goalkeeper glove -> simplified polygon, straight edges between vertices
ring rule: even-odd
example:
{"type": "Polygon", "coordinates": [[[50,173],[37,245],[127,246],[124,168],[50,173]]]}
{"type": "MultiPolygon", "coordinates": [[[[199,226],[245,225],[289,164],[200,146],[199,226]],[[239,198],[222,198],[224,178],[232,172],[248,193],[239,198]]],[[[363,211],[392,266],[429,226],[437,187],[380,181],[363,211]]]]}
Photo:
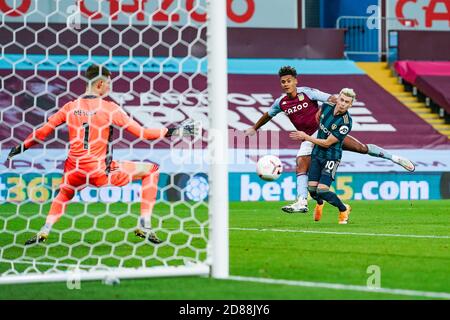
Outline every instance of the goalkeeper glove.
{"type": "Polygon", "coordinates": [[[13,157],[27,150],[29,148],[27,148],[22,144],[20,144],[15,147],[13,147],[8,155],[7,160],[9,160],[13,157]]]}
{"type": "Polygon", "coordinates": [[[166,134],[166,137],[170,137],[174,136],[179,137],[184,137],[195,136],[199,135],[200,130],[200,126],[199,123],[194,121],[190,119],[183,121],[179,126],[172,128],[168,128],[168,130],[166,134]]]}

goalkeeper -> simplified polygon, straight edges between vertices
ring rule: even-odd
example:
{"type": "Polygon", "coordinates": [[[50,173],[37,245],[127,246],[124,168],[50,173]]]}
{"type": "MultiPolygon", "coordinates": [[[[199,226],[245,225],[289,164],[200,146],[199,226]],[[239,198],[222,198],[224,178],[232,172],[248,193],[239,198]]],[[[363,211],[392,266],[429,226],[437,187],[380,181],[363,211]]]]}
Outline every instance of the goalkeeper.
{"type": "Polygon", "coordinates": [[[85,73],[88,81],[85,94],[81,97],[64,105],[61,109],[49,118],[47,123],[30,134],[23,143],[13,148],[8,156],[8,160],[46,138],[59,125],[66,123],[69,130],[70,149],[64,167],[64,177],[58,194],[53,201],[45,224],[40,231],[24,244],[28,245],[46,241],[53,226],[64,213],[68,202],[74,197],[75,192],[80,190],[89,185],[100,187],[108,185],[123,186],[134,180],[142,180],[141,201],[141,212],[135,235],[156,244],[162,242],[151,228],[151,215],[156,199],[159,174],[159,168],[158,164],[126,161],[112,161],[112,125],[123,128],[141,139],[153,140],[165,137],[195,135],[198,129],[192,121],[188,120],[175,128],[150,129],[144,128],[126,114],[117,104],[104,100],[110,89],[110,72],[107,68],[96,65],[90,65],[85,73]]]}

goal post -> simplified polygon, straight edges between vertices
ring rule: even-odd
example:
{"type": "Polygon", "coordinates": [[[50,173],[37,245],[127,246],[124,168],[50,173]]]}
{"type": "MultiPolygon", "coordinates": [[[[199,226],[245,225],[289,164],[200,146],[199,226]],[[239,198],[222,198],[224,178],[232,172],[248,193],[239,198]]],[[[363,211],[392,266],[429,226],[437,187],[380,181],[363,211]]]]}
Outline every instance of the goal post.
{"type": "Polygon", "coordinates": [[[3,49],[0,64],[1,89],[0,100],[0,150],[0,284],[58,281],[72,281],[204,275],[226,279],[229,274],[228,209],[228,167],[227,86],[227,0],[170,1],[158,0],[103,1],[45,0],[41,1],[6,1],[1,4],[0,43],[3,49]],[[61,183],[68,149],[67,128],[59,127],[44,141],[7,161],[9,151],[45,122],[66,103],[82,95],[85,87],[84,71],[92,63],[107,67],[113,74],[109,99],[119,105],[129,115],[145,127],[171,127],[187,119],[195,120],[204,130],[200,137],[146,141],[134,138],[122,128],[116,128],[111,139],[114,149],[113,158],[119,161],[156,162],[160,168],[156,206],[151,217],[152,228],[164,241],[155,245],[133,234],[139,217],[142,186],[139,180],[122,187],[106,186],[99,188],[88,185],[77,191],[60,220],[55,224],[46,242],[27,246],[23,242],[41,229],[61,183]]]}
{"type": "Polygon", "coordinates": [[[213,263],[212,276],[216,278],[227,278],[229,273],[228,206],[228,130],[227,115],[228,108],[227,97],[227,46],[226,9],[225,0],[218,1],[208,0],[208,11],[209,15],[207,27],[208,55],[208,95],[210,110],[210,132],[212,133],[210,143],[211,164],[210,171],[211,191],[210,208],[212,223],[212,233],[211,238],[212,246],[212,259],[213,263]]]}

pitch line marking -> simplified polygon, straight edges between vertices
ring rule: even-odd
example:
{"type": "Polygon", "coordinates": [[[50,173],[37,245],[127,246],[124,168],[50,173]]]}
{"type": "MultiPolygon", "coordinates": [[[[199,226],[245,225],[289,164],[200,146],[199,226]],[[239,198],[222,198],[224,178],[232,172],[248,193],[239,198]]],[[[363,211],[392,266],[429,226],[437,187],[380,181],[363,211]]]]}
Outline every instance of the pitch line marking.
{"type": "Polygon", "coordinates": [[[292,286],[303,287],[318,288],[340,290],[354,291],[376,293],[381,293],[397,295],[401,295],[422,297],[433,298],[450,299],[450,293],[444,292],[436,292],[420,291],[403,289],[381,288],[371,288],[366,286],[356,285],[350,285],[334,283],[316,282],[302,281],[292,280],[274,279],[250,277],[238,276],[229,276],[226,280],[240,281],[273,284],[287,285],[292,286]]]}
{"type": "MultiPolygon", "coordinates": [[[[442,292],[432,292],[402,289],[382,288],[372,288],[365,286],[340,284],[336,283],[314,282],[294,280],[273,279],[237,276],[229,276],[226,280],[240,281],[261,283],[286,285],[302,287],[320,288],[327,289],[342,290],[375,293],[381,293],[397,295],[415,296],[422,297],[435,298],[450,299],[450,293],[442,292]]],[[[61,264],[60,266],[104,269],[108,270],[109,268],[105,266],[91,265],[79,265],[61,264]]],[[[14,263],[21,264],[46,265],[48,263],[33,261],[20,260],[18,261],[13,261],[14,263]]],[[[0,262],[7,262],[11,263],[12,261],[7,261],[0,258],[0,262]]]]}
{"type": "Polygon", "coordinates": [[[450,236],[428,235],[421,235],[399,234],[392,234],[370,233],[344,232],[327,231],[307,230],[280,229],[271,229],[265,228],[261,229],[255,228],[240,228],[232,227],[228,230],[241,231],[250,231],[271,232],[302,233],[321,234],[342,235],[365,236],[393,237],[418,238],[444,239],[450,239],[450,236]]]}

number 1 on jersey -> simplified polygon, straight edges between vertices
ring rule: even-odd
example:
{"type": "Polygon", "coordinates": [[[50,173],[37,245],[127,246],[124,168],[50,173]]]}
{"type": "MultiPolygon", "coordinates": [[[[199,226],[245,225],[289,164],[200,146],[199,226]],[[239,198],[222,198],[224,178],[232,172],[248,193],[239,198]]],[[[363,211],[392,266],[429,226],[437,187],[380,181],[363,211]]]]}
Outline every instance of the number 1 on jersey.
{"type": "Polygon", "coordinates": [[[87,123],[83,123],[84,135],[84,149],[87,150],[89,149],[89,124],[87,123]]]}

